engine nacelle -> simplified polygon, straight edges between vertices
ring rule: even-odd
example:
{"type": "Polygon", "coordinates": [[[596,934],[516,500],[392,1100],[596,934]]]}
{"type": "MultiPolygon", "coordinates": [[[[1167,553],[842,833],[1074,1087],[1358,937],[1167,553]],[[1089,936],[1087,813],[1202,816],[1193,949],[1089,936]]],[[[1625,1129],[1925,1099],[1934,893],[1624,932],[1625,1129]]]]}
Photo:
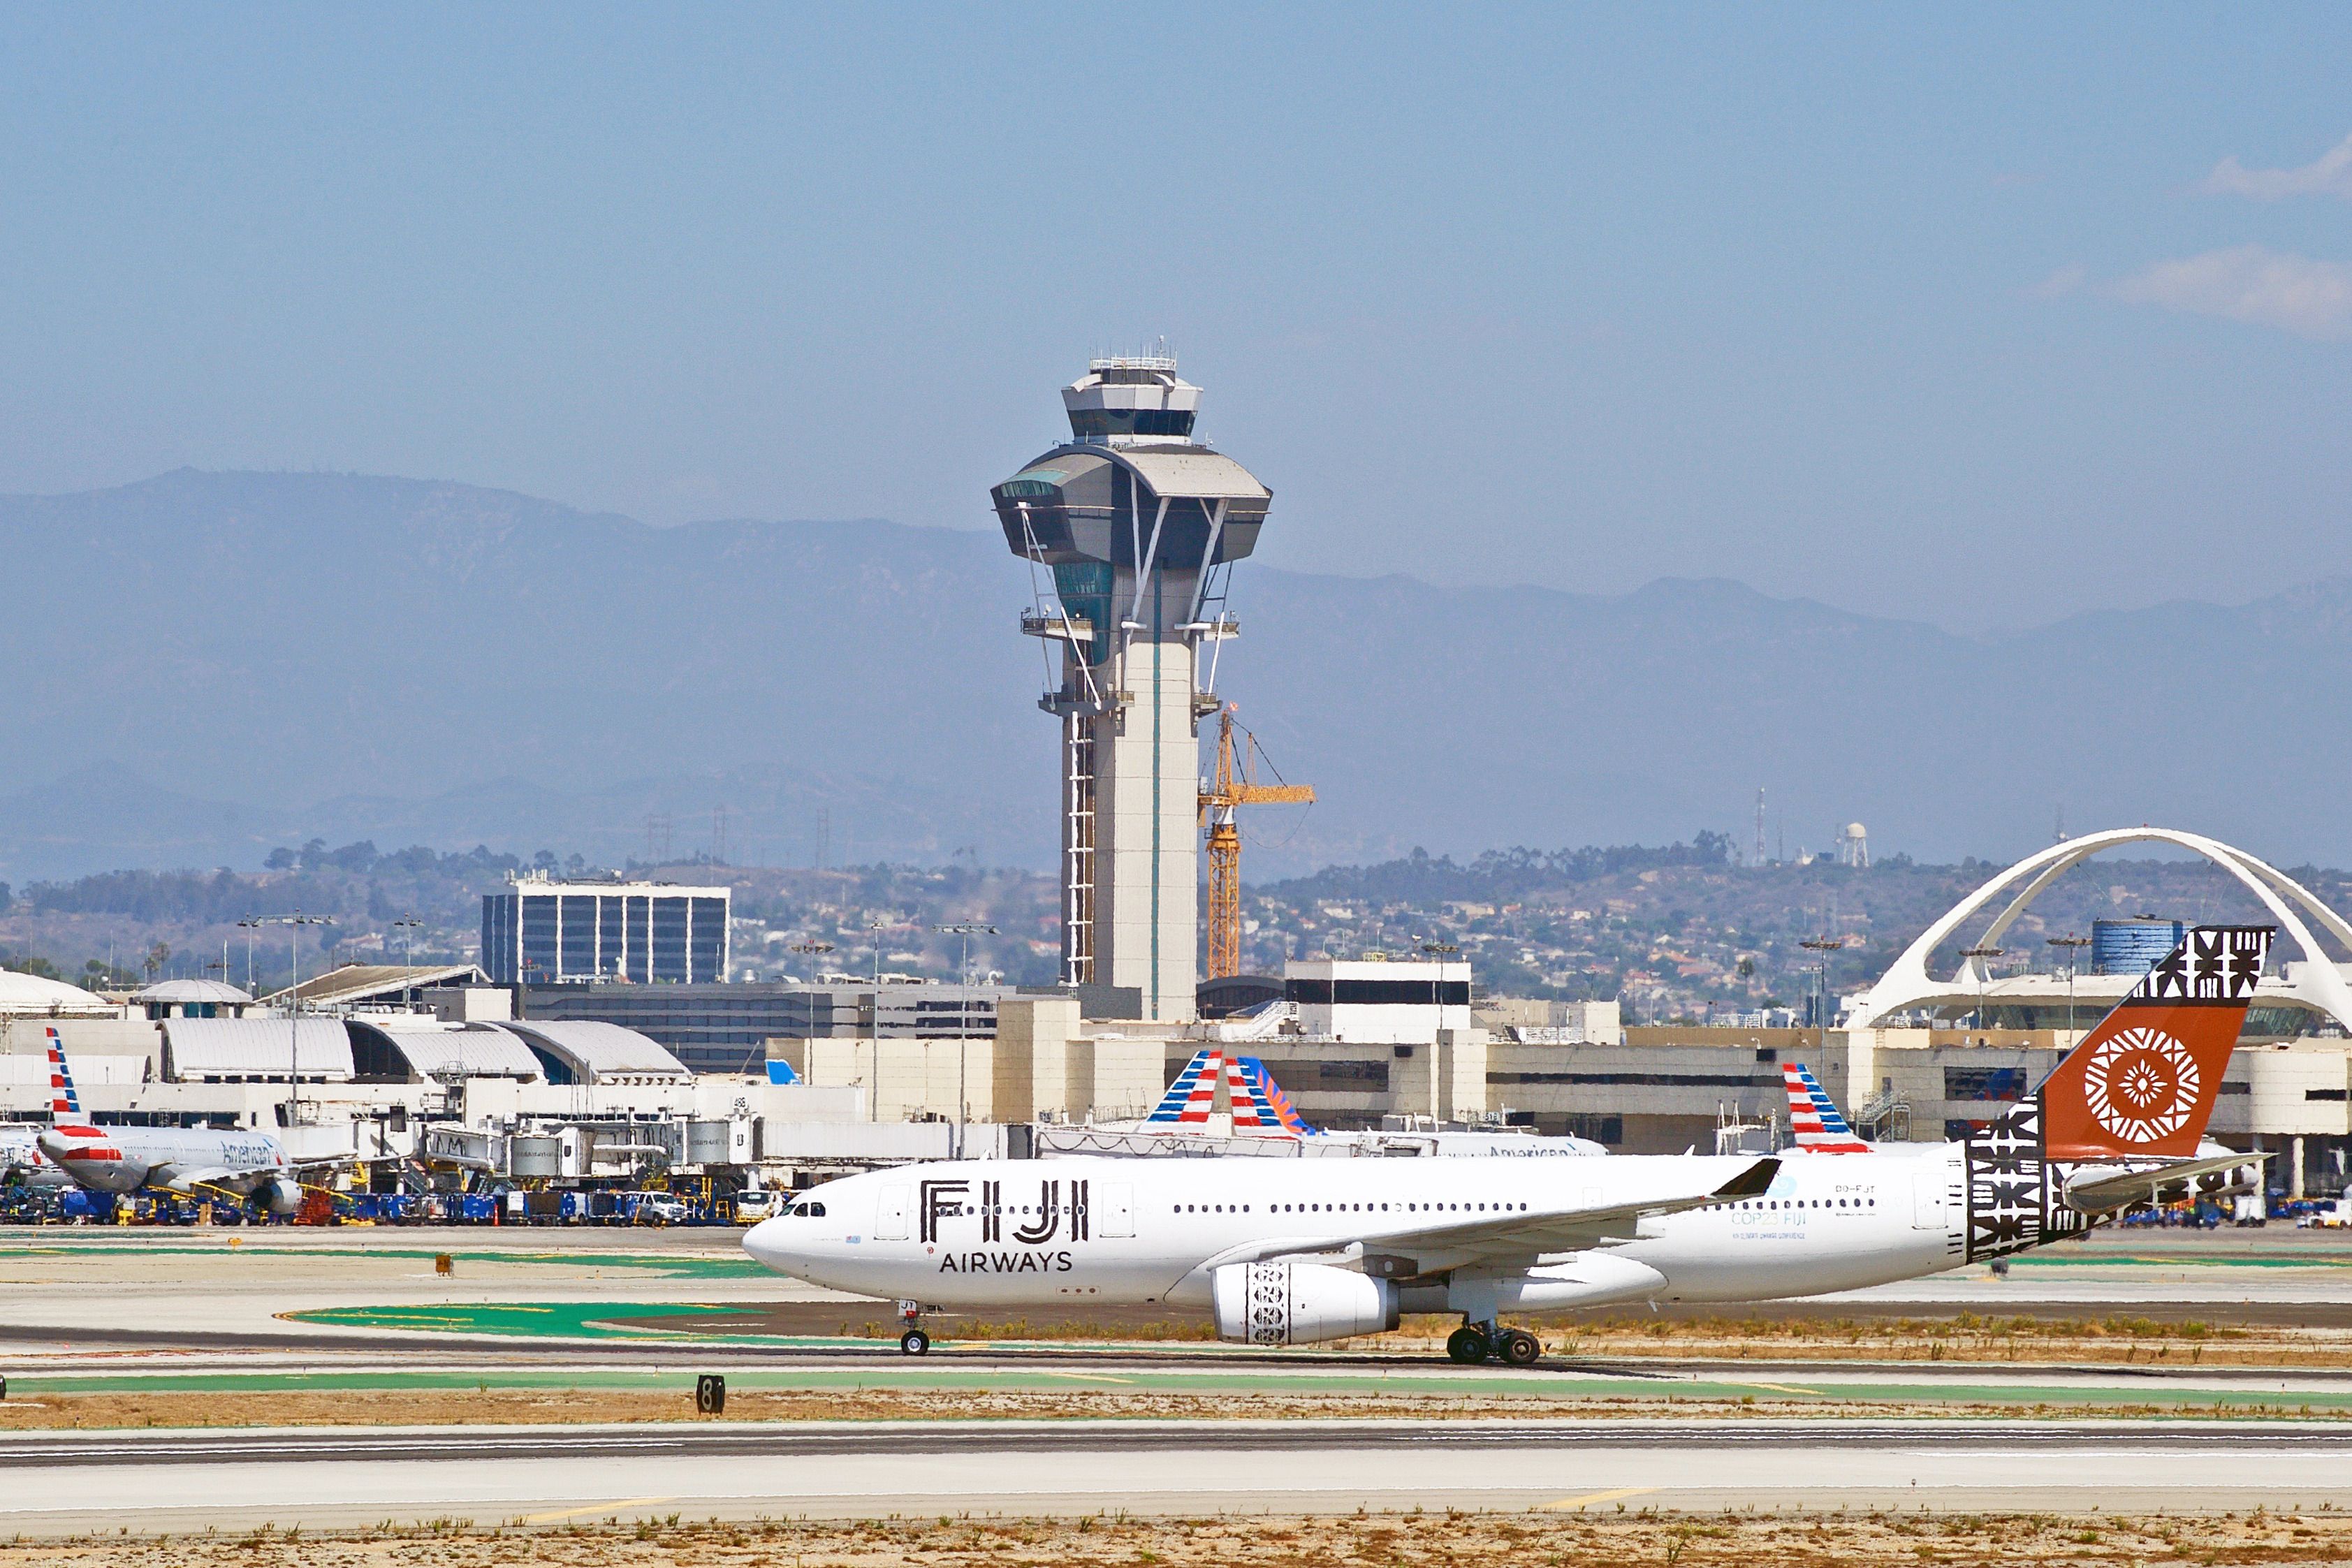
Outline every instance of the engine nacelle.
{"type": "Polygon", "coordinates": [[[296,1213],[300,1207],[303,1194],[299,1184],[288,1177],[280,1176],[273,1178],[258,1189],[256,1195],[272,1214],[284,1216],[296,1213]]]}
{"type": "Polygon", "coordinates": [[[1212,1271],[1212,1288],[1215,1322],[1221,1339],[1271,1345],[1313,1343],[1394,1329],[1400,1320],[1396,1289],[1390,1281],[1328,1265],[1277,1261],[1223,1265],[1212,1271]]]}

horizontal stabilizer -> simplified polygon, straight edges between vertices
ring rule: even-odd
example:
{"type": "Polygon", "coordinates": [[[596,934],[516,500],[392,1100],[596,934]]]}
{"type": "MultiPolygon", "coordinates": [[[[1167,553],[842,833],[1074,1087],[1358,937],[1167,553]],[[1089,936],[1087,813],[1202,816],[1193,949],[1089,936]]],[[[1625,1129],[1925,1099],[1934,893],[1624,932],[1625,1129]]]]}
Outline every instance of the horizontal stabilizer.
{"type": "Polygon", "coordinates": [[[2272,1156],[2263,1153],[2246,1153],[2173,1163],[2130,1170],[2092,1167],[2079,1171],[2065,1184],[2064,1199],[2067,1205],[2082,1213],[2107,1213],[2142,1200],[2152,1200],[2158,1191],[2206,1175],[2238,1170],[2249,1166],[2261,1166],[2272,1156]]]}

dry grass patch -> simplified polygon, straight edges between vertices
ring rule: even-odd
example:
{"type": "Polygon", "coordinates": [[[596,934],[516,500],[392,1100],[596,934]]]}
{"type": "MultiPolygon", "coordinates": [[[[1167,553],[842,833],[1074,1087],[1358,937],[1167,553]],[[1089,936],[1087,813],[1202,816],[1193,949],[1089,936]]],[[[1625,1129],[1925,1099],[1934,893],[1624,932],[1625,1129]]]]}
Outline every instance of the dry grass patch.
{"type": "Polygon", "coordinates": [[[1193,1392],[1075,1386],[1047,1390],[731,1390],[724,1417],[697,1416],[688,1386],[670,1391],[585,1389],[372,1390],[344,1394],[276,1391],[243,1392],[98,1393],[13,1397],[0,1405],[0,1430],[326,1426],[467,1426],[702,1421],[756,1422],[1008,1419],[1320,1419],[1573,1420],[1673,1417],[2014,1418],[2022,1416],[2195,1417],[2283,1416],[2352,1420],[2352,1412],[2283,1402],[2184,1406],[2121,1400],[2049,1404],[1990,1400],[1923,1402],[1843,1397],[1806,1399],[1759,1385],[1750,1394],[1578,1394],[1573,1385],[1520,1383],[1464,1396],[1411,1391],[1318,1394],[1278,1390],[1193,1392]]]}
{"type": "Polygon", "coordinates": [[[1325,1518],[1230,1517],[1212,1521],[1101,1518],[1058,1521],[959,1517],[839,1521],[621,1520],[545,1528],[447,1521],[413,1527],[320,1534],[263,1530],[152,1539],[104,1536],[0,1545],[0,1568],[517,1568],[538,1564],[609,1564],[618,1568],[751,1568],[789,1562],[798,1568],[890,1568],[911,1563],[950,1568],[1038,1568],[1075,1563],[1110,1568],[1292,1568],[1357,1563],[1410,1568],[1619,1568],[1650,1563],[1685,1568],[1857,1568],[2064,1563],[2097,1568],[2162,1562],[2240,1564],[2329,1563],[2352,1559],[2352,1518],[2327,1512],[2125,1517],[1903,1513],[1690,1515],[1612,1509],[1580,1514],[1415,1513],[1325,1518]]]}

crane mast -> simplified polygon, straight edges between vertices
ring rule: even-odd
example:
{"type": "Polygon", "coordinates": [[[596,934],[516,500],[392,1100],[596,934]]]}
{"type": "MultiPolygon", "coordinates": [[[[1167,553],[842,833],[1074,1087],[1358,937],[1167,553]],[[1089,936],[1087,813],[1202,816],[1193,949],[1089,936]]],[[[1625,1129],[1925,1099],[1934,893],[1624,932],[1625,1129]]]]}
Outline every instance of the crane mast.
{"type": "Polygon", "coordinates": [[[1258,783],[1255,773],[1258,749],[1254,737],[1247,737],[1247,751],[1237,756],[1233,704],[1220,709],[1215,760],[1210,784],[1200,792],[1200,816],[1207,833],[1208,895],[1205,978],[1218,978],[1240,972],[1240,873],[1241,842],[1234,810],[1241,805],[1312,803],[1316,798],[1312,786],[1258,783]]]}

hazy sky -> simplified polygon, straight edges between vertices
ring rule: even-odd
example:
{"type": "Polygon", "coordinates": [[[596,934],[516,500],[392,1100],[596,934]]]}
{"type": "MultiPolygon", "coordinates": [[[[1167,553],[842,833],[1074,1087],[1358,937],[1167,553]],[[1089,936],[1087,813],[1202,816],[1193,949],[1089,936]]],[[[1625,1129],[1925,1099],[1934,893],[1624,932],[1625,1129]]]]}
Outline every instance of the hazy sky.
{"type": "Polygon", "coordinates": [[[64,491],[179,466],[321,467],[467,479],[649,518],[866,517],[983,528],[985,491],[1062,429],[1055,391],[1094,352],[1167,335],[1209,395],[1203,427],[1276,489],[1263,558],[1306,570],[1624,591],[1659,575],[1710,575],[1965,629],[2179,596],[2245,598],[2352,567],[2352,10],[2337,7],[10,7],[0,28],[0,490],[64,491]]]}

